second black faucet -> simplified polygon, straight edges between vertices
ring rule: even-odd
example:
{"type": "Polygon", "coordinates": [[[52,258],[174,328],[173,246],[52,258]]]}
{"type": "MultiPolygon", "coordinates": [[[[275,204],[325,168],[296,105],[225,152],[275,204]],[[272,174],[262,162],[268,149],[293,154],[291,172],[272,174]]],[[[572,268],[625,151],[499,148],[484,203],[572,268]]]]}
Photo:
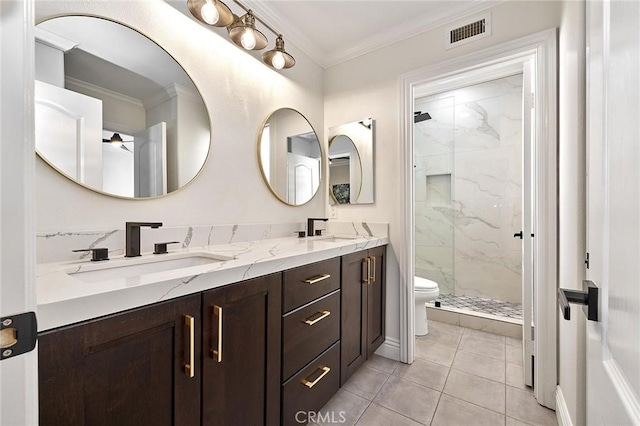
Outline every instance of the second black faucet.
{"type": "Polygon", "coordinates": [[[126,222],[125,225],[126,236],[125,253],[125,257],[135,257],[140,256],[140,227],[145,227],[158,228],[162,226],[162,222],[126,222]]]}
{"type": "Polygon", "coordinates": [[[308,218],[307,221],[307,236],[311,237],[315,235],[314,230],[314,225],[315,221],[324,221],[324,222],[328,221],[328,218],[308,218]]]}

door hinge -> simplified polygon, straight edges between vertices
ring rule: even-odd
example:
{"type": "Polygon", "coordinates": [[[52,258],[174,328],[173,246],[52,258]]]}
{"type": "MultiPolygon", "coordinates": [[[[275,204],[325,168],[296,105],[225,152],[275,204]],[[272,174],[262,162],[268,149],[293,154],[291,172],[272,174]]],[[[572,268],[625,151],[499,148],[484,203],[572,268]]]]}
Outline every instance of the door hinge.
{"type": "Polygon", "coordinates": [[[533,341],[525,341],[524,349],[527,356],[533,356],[535,353],[535,342],[533,341]]]}
{"type": "Polygon", "coordinates": [[[6,359],[32,351],[35,347],[37,339],[37,321],[35,312],[27,312],[25,313],[0,318],[0,360],[6,359]]]}
{"type": "Polygon", "coordinates": [[[590,255],[587,251],[586,255],[585,264],[587,269],[589,269],[590,263],[590,255]]]}

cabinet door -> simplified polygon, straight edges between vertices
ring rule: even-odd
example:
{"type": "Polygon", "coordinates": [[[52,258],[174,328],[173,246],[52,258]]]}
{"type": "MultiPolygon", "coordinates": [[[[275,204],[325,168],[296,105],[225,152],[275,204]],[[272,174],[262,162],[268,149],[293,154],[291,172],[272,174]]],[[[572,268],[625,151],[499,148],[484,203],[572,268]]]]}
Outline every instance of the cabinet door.
{"type": "Polygon", "coordinates": [[[385,268],[386,262],[386,247],[382,246],[369,250],[369,257],[371,260],[372,275],[367,286],[367,356],[369,359],[385,340],[385,322],[386,288],[385,276],[386,272],[385,268]]]}
{"type": "Polygon", "coordinates": [[[367,250],[342,256],[342,285],[341,289],[342,297],[342,305],[341,309],[342,323],[341,350],[341,386],[364,363],[367,357],[367,338],[366,334],[367,314],[367,287],[364,283],[364,279],[367,275],[367,250]]]}
{"type": "Polygon", "coordinates": [[[281,274],[275,274],[212,290],[203,294],[203,366],[202,409],[204,425],[244,425],[279,424],[280,418],[281,315],[281,274]]]}
{"type": "Polygon", "coordinates": [[[40,425],[139,425],[143,424],[164,425],[198,425],[200,421],[200,372],[198,367],[200,348],[200,296],[196,295],[133,310],[77,325],[42,333],[39,337],[39,365],[40,425]],[[186,364],[195,365],[193,377],[185,368],[186,364]],[[187,320],[188,316],[193,317],[193,327],[187,320]]]}

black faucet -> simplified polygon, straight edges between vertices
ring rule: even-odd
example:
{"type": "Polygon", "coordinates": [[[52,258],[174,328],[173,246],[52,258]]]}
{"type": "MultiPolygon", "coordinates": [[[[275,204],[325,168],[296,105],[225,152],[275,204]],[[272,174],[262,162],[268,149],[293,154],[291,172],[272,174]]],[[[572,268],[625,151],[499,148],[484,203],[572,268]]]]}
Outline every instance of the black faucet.
{"type": "Polygon", "coordinates": [[[135,257],[140,256],[140,227],[145,227],[158,228],[164,225],[160,222],[126,222],[125,226],[126,228],[126,234],[125,257],[135,257]]]}
{"type": "Polygon", "coordinates": [[[324,221],[324,222],[328,221],[328,218],[308,218],[307,223],[307,236],[314,236],[314,222],[317,221],[324,221]]]}

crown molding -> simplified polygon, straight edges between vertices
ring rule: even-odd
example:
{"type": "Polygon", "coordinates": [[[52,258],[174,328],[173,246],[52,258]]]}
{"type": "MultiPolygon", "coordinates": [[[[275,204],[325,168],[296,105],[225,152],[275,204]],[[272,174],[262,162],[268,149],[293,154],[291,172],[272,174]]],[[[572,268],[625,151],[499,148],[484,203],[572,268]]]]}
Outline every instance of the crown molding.
{"type": "Polygon", "coordinates": [[[374,36],[342,47],[332,52],[324,52],[292,22],[283,18],[277,14],[267,1],[253,0],[247,0],[243,2],[270,25],[281,31],[286,41],[295,45],[324,69],[341,63],[428,31],[457,21],[493,7],[507,0],[476,0],[472,2],[452,2],[444,7],[435,9],[428,14],[418,16],[404,23],[382,30],[374,36]]]}
{"type": "Polygon", "coordinates": [[[290,43],[294,45],[307,55],[322,68],[326,68],[324,61],[325,54],[323,50],[301,31],[297,27],[294,23],[279,16],[277,12],[272,9],[268,2],[257,0],[244,0],[243,4],[254,11],[256,15],[262,19],[275,29],[281,32],[286,44],[290,43]]]}
{"type": "Polygon", "coordinates": [[[71,50],[79,45],[79,43],[44,29],[40,27],[36,26],[34,29],[34,36],[36,41],[40,43],[53,48],[61,51],[65,53],[71,50]]]}
{"type": "Polygon", "coordinates": [[[118,93],[110,90],[72,77],[67,76],[65,79],[65,87],[69,89],[83,94],[90,93],[94,94],[94,97],[99,99],[108,98],[115,99],[121,102],[127,103],[136,107],[144,107],[142,100],[118,93]]]}

